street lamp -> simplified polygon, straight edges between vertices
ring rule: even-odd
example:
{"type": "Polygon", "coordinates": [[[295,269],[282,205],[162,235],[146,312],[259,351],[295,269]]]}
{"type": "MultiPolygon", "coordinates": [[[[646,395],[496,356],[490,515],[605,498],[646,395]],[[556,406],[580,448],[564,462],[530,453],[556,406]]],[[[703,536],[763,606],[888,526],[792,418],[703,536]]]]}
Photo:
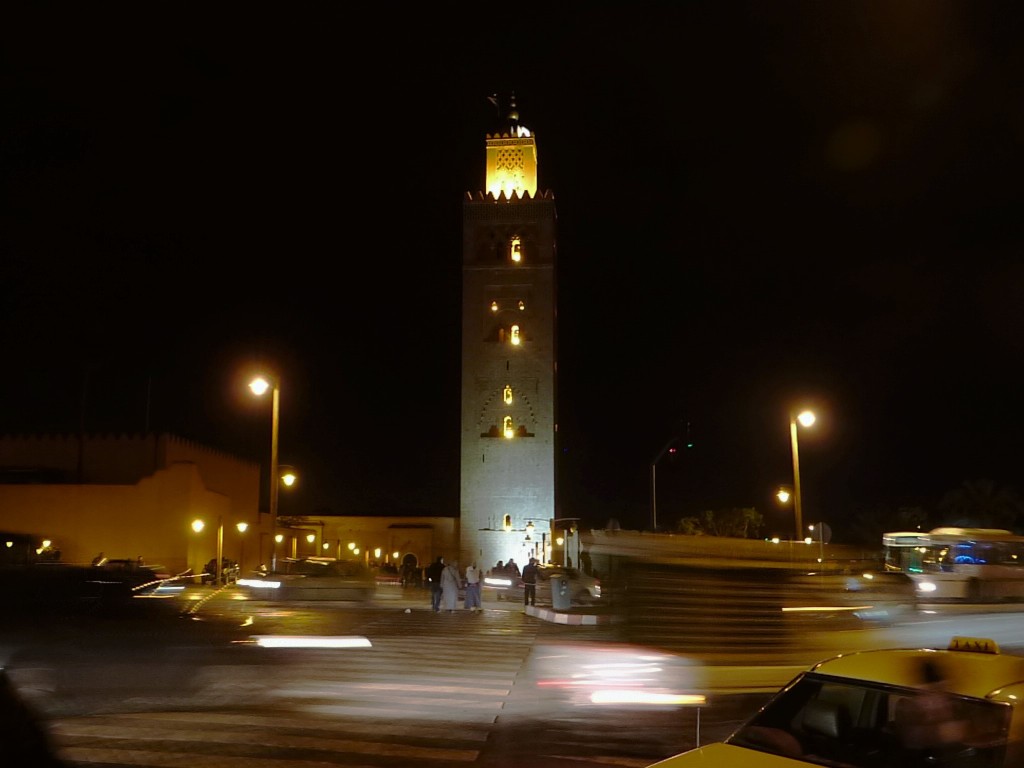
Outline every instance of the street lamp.
{"type": "Polygon", "coordinates": [[[675,452],[675,448],[672,447],[677,438],[674,435],[664,446],[651,462],[651,497],[652,529],[653,533],[657,531],[657,512],[656,489],[656,467],[658,462],[664,455],[668,451],[675,452]]]}
{"type": "MultiPolygon", "coordinates": [[[[215,587],[220,584],[222,573],[223,543],[223,524],[222,519],[218,516],[217,544],[216,559],[214,577],[215,575],[215,587]]],[[[191,524],[192,531],[199,533],[203,531],[205,527],[205,522],[200,519],[195,519],[191,524]]]]}
{"type": "Polygon", "coordinates": [[[829,528],[824,522],[820,522],[815,525],[813,524],[808,526],[808,530],[813,534],[817,529],[817,535],[819,546],[819,561],[824,567],[824,537],[832,535],[829,528]]]}
{"type": "MultiPolygon", "coordinates": [[[[577,522],[581,519],[577,518],[556,518],[553,522],[553,527],[559,527],[563,529],[563,534],[560,538],[559,545],[563,547],[563,567],[569,567],[569,539],[577,533],[577,522]]],[[[577,551],[577,561],[574,566],[579,568],[578,555],[577,551]]]]}
{"type": "Polygon", "coordinates": [[[238,568],[238,574],[242,574],[244,567],[244,535],[248,528],[248,523],[244,522],[238,522],[236,527],[240,535],[240,554],[238,568]]]}
{"type": "Polygon", "coordinates": [[[811,426],[815,420],[815,416],[811,411],[807,410],[795,415],[791,415],[790,428],[791,437],[794,486],[793,491],[796,539],[801,539],[803,534],[802,515],[802,505],[799,466],[798,435],[798,424],[806,428],[811,426]]]}
{"type": "Polygon", "coordinates": [[[582,573],[583,571],[581,559],[581,534],[579,530],[578,521],[572,523],[569,532],[576,540],[576,555],[575,568],[582,573]]]}
{"type": "MultiPolygon", "coordinates": [[[[651,499],[652,531],[657,533],[657,519],[656,466],[666,452],[674,455],[677,451],[675,445],[679,440],[679,434],[675,433],[665,444],[651,462],[651,499]]],[[[690,422],[686,423],[686,437],[685,446],[688,450],[693,447],[690,431],[690,422]]]]}
{"type": "MultiPolygon", "coordinates": [[[[252,392],[259,397],[265,394],[268,389],[272,389],[272,423],[269,497],[271,524],[271,531],[276,533],[277,525],[278,493],[278,451],[279,429],[279,407],[280,389],[278,381],[271,385],[263,376],[259,376],[248,384],[252,392]]],[[[271,567],[276,572],[276,544],[272,550],[271,567]]]]}

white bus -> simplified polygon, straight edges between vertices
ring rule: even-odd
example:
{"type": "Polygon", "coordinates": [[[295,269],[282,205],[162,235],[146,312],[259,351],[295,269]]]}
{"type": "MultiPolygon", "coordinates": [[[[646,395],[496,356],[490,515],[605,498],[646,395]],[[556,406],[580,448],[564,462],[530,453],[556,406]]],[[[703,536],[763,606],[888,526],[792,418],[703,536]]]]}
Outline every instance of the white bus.
{"type": "Polygon", "coordinates": [[[1003,529],[942,527],[928,532],[892,532],[883,534],[883,547],[886,570],[906,573],[915,581],[919,601],[939,600],[946,601],[983,602],[1024,599],[1024,537],[1003,529]]]}

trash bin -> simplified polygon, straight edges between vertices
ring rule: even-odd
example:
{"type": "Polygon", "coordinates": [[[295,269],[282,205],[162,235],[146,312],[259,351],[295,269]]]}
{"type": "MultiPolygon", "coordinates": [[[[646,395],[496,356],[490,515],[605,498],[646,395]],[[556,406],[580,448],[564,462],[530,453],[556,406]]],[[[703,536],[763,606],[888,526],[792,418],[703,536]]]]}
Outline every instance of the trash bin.
{"type": "Polygon", "coordinates": [[[552,608],[557,611],[566,611],[570,609],[571,605],[571,592],[568,577],[564,574],[553,574],[550,578],[550,583],[552,604],[552,608]]]}

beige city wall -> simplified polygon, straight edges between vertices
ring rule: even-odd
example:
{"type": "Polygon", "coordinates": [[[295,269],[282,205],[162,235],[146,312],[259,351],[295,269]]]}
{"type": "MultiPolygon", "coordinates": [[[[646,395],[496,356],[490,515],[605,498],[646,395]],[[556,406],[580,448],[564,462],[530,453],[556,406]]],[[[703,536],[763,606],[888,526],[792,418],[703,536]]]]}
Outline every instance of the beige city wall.
{"type": "Polygon", "coordinates": [[[215,554],[217,517],[221,516],[229,525],[234,519],[228,498],[203,488],[197,467],[188,463],[178,463],[133,485],[34,485],[28,484],[0,485],[0,530],[36,534],[50,539],[61,552],[61,562],[88,563],[100,550],[111,558],[135,558],[141,555],[147,563],[163,565],[175,573],[200,565],[215,554]],[[195,534],[189,525],[196,518],[207,520],[207,527],[202,536],[195,534]]]}

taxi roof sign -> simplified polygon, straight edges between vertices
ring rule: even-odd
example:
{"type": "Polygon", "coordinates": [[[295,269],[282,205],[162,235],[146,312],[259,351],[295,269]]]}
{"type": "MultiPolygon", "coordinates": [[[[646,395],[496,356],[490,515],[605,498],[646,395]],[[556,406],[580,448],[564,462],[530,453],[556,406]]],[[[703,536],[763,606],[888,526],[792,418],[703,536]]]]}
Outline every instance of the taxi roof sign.
{"type": "Polygon", "coordinates": [[[954,636],[951,640],[947,650],[953,651],[957,651],[998,654],[1000,653],[998,645],[994,640],[987,638],[983,638],[960,636],[954,636]]]}

